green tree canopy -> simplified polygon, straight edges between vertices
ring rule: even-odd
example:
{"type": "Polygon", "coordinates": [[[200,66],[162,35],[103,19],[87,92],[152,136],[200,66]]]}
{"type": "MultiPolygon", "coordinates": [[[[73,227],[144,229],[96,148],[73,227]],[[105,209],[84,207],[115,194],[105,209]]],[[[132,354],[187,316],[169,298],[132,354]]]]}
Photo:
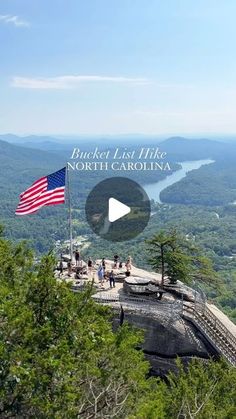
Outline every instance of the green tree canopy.
{"type": "Polygon", "coordinates": [[[169,231],[161,231],[153,236],[150,240],[147,240],[147,245],[149,253],[148,261],[155,271],[161,273],[162,280],[161,281],[161,285],[163,288],[165,277],[169,279],[171,283],[175,283],[179,280],[190,285],[195,280],[209,283],[216,281],[216,275],[213,269],[211,261],[202,255],[201,251],[190,241],[178,234],[176,230],[171,230],[169,231]]]}
{"type": "Polygon", "coordinates": [[[51,255],[45,256],[38,267],[33,266],[32,255],[24,245],[13,246],[8,242],[1,240],[0,245],[0,357],[1,361],[0,376],[0,417],[75,418],[79,416],[86,418],[92,417],[121,416],[129,413],[147,384],[145,377],[150,367],[144,359],[142,352],[134,350],[141,340],[141,334],[132,330],[126,325],[114,332],[112,331],[110,310],[93,302],[90,287],[82,293],[74,294],[66,284],[55,280],[53,273],[55,262],[51,255]]]}

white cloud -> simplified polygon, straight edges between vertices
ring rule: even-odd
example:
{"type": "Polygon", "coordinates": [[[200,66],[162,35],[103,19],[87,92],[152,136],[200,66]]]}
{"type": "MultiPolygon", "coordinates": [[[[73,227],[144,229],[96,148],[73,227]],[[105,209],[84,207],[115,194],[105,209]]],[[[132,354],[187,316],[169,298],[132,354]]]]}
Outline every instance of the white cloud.
{"type": "Polygon", "coordinates": [[[78,87],[82,83],[95,82],[99,82],[136,84],[146,84],[150,82],[146,78],[130,77],[109,76],[89,75],[66,75],[64,76],[55,77],[47,78],[38,78],[18,77],[13,77],[11,82],[11,86],[19,88],[36,89],[69,89],[78,87]]]}
{"type": "Polygon", "coordinates": [[[15,15],[0,15],[0,23],[1,21],[7,24],[12,24],[17,27],[28,27],[30,26],[29,22],[26,21],[21,19],[19,16],[15,15]]]}

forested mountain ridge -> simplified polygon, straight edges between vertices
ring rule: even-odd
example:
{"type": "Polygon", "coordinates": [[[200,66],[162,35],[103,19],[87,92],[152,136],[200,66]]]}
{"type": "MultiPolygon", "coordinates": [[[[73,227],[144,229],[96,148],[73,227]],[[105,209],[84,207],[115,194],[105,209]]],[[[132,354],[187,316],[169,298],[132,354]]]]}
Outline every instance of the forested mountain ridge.
{"type": "Polygon", "coordinates": [[[39,150],[35,150],[26,148],[13,144],[7,142],[0,139],[0,153],[1,173],[1,177],[8,178],[9,175],[14,182],[18,182],[19,177],[27,175],[26,181],[34,178],[40,171],[43,176],[43,170],[52,170],[57,169],[58,166],[65,165],[65,159],[60,155],[51,152],[39,150]]]}
{"type": "Polygon", "coordinates": [[[16,159],[18,155],[19,161],[19,162],[23,163],[27,162],[28,165],[31,166],[37,162],[41,164],[46,157],[47,161],[49,161],[50,157],[52,160],[53,155],[51,152],[47,152],[40,150],[34,151],[36,150],[26,148],[19,145],[13,144],[10,143],[1,139],[1,136],[0,139],[0,147],[1,157],[4,156],[8,158],[12,157],[12,159],[16,159]]]}
{"type": "Polygon", "coordinates": [[[176,161],[193,160],[209,158],[214,159],[221,161],[229,159],[232,155],[236,156],[236,143],[232,143],[226,144],[219,141],[204,139],[198,139],[190,140],[186,138],[182,137],[171,137],[160,144],[165,148],[165,150],[169,156],[173,156],[176,161]]]}
{"type": "Polygon", "coordinates": [[[236,201],[236,153],[235,153],[215,161],[214,163],[202,166],[199,170],[194,170],[188,173],[186,177],[170,186],[161,192],[161,200],[166,203],[191,204],[211,206],[218,205],[226,205],[236,201]]]}
{"type": "Polygon", "coordinates": [[[65,166],[65,158],[62,156],[39,150],[28,149],[0,140],[0,222],[5,226],[5,235],[14,240],[20,240],[25,239],[30,240],[33,246],[40,252],[47,250],[53,246],[53,243],[57,237],[66,237],[67,233],[64,226],[60,227],[60,220],[66,219],[66,209],[62,206],[51,208],[44,209],[36,215],[32,215],[27,217],[21,217],[17,218],[14,213],[19,199],[19,194],[32,184],[37,179],[65,166]],[[62,233],[59,232],[61,227],[62,233]]]}
{"type": "Polygon", "coordinates": [[[0,200],[1,198],[0,213],[2,217],[6,213],[6,209],[10,207],[14,208],[17,203],[18,195],[25,189],[30,186],[30,184],[38,178],[46,175],[66,165],[65,158],[62,156],[40,150],[34,150],[25,148],[0,140],[0,164],[1,168],[0,175],[0,200]]]}

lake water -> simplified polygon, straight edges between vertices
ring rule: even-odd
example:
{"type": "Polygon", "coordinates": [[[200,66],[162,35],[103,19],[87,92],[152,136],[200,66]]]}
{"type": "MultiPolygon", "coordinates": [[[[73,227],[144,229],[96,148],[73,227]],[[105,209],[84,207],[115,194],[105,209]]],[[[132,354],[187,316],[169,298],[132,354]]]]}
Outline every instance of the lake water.
{"type": "Polygon", "coordinates": [[[203,160],[187,161],[179,163],[181,165],[181,169],[180,169],[168,176],[164,179],[155,183],[144,185],[144,188],[150,199],[152,199],[156,201],[157,202],[161,203],[160,196],[161,191],[168,187],[169,186],[179,181],[186,176],[186,174],[192,170],[199,169],[201,166],[212,163],[215,161],[209,159],[205,159],[203,160]]]}

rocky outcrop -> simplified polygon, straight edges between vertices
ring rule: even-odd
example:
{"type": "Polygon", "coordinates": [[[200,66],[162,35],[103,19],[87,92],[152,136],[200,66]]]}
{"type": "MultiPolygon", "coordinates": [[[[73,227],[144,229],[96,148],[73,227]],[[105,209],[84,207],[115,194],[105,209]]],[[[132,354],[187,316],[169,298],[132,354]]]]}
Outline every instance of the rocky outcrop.
{"type": "Polygon", "coordinates": [[[178,280],[176,284],[167,284],[167,282],[164,286],[164,289],[168,292],[180,299],[182,299],[186,301],[194,302],[197,298],[201,298],[201,297],[198,292],[191,288],[185,285],[179,281],[178,280]]]}
{"type": "MultiPolygon", "coordinates": [[[[210,345],[196,328],[189,322],[181,318],[174,319],[161,317],[153,318],[153,316],[145,315],[142,313],[138,313],[130,312],[125,310],[125,315],[124,319],[130,324],[144,331],[144,341],[140,349],[142,349],[151,366],[150,374],[165,377],[169,371],[176,371],[176,358],[180,357],[185,365],[194,357],[200,358],[206,360],[213,356],[217,356],[215,349],[210,345]]],[[[118,319],[116,316],[115,324],[118,325],[118,319]]]]}
{"type": "MultiPolygon", "coordinates": [[[[94,292],[93,297],[96,302],[111,306],[114,311],[114,328],[120,324],[120,305],[124,310],[124,320],[144,332],[144,342],[139,349],[144,351],[145,356],[149,360],[151,365],[150,374],[165,377],[169,371],[176,371],[176,358],[180,357],[186,366],[192,358],[196,357],[206,361],[211,357],[218,357],[219,353],[227,359],[227,353],[214,344],[216,338],[212,339],[206,329],[197,322],[196,313],[200,313],[202,321],[206,308],[212,312],[210,317],[214,316],[213,326],[219,325],[219,330],[212,329],[220,336],[219,331],[226,330],[226,335],[232,334],[234,325],[218,310],[206,302],[204,294],[189,287],[179,281],[174,285],[165,280],[164,290],[160,287],[161,281],[160,275],[133,266],[129,278],[123,269],[114,269],[112,261],[106,261],[107,271],[113,270],[115,277],[115,287],[110,288],[109,281],[104,281],[101,285],[96,279],[96,272],[84,277],[82,276],[79,281],[73,280],[72,288],[75,292],[83,288],[85,282],[93,280],[94,292]]],[[[209,319],[205,318],[205,323],[209,323],[209,319]]],[[[208,324],[210,329],[212,324],[208,324]]]]}

